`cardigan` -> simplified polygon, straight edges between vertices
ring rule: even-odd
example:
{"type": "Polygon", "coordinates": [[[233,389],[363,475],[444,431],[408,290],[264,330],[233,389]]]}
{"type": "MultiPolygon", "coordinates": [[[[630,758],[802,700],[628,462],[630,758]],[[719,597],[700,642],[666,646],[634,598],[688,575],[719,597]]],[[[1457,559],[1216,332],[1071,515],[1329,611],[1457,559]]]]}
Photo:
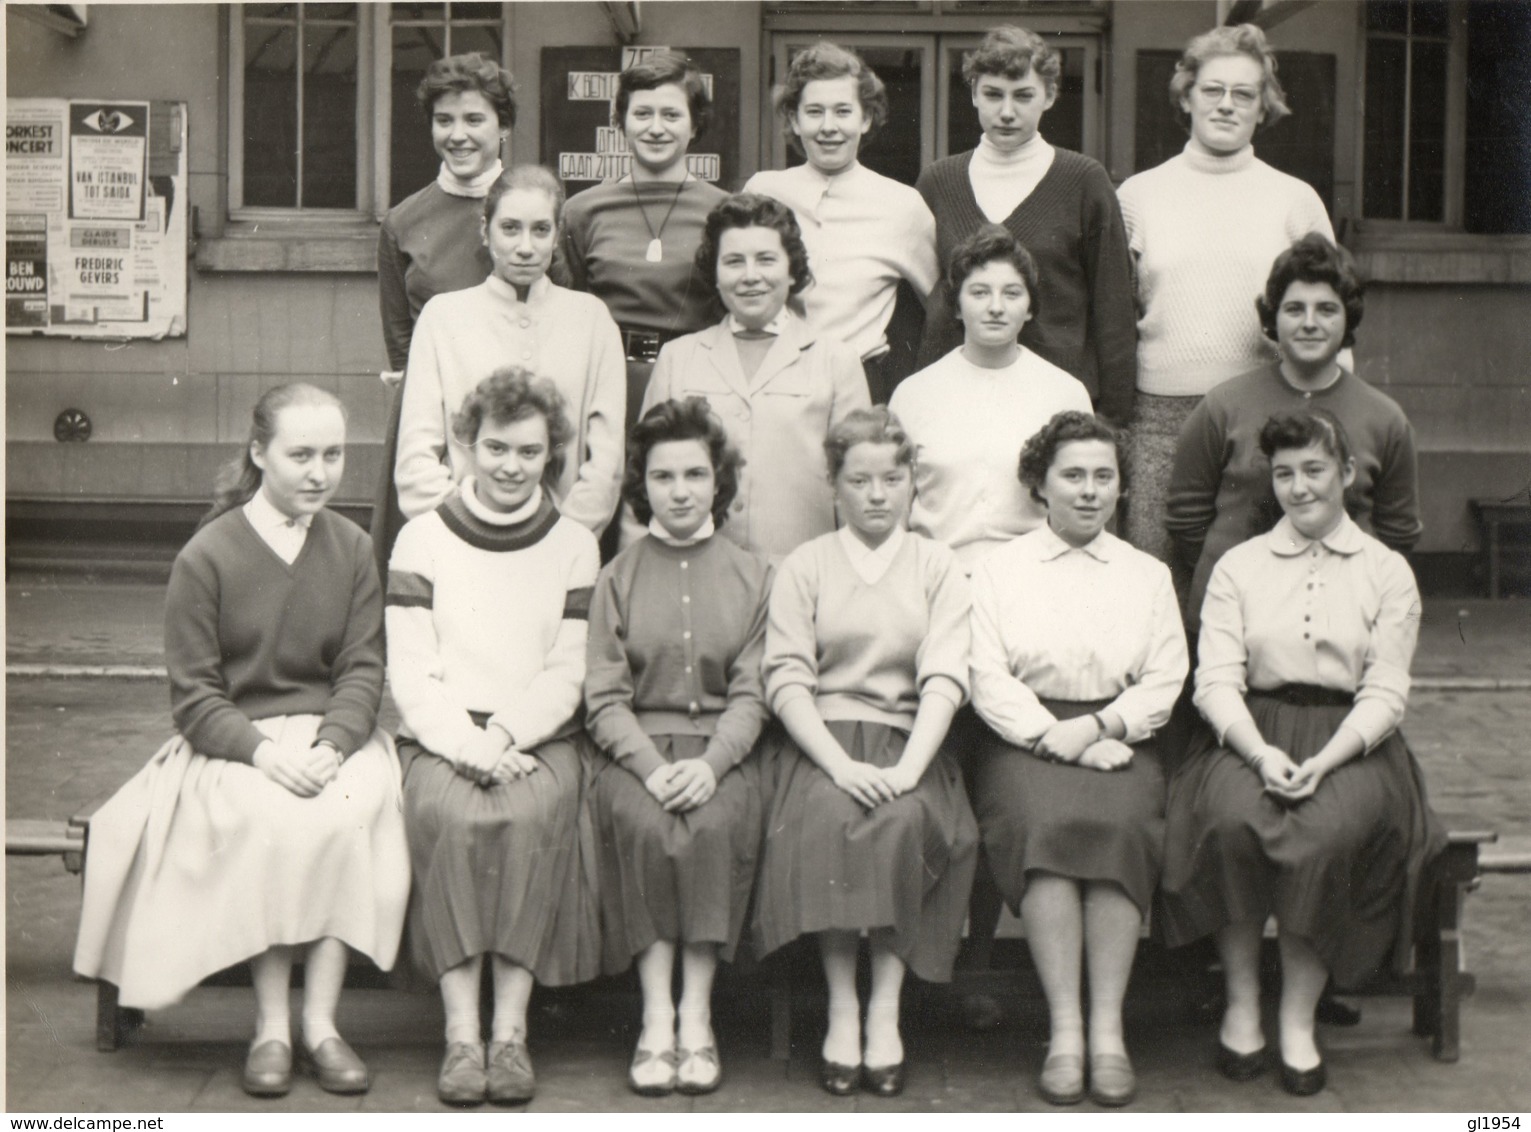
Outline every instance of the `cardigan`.
{"type": "Polygon", "coordinates": [[[327,509],[314,515],[301,551],[291,565],[284,563],[256,531],[240,507],[215,518],[197,531],[175,558],[166,598],[165,653],[170,682],[172,715],[178,731],[198,754],[248,763],[265,737],[251,721],[294,714],[322,715],[316,739],[332,742],[345,757],[362,747],[375,728],[383,687],[382,597],[368,536],[351,521],[327,509]]]}
{"type": "MultiPolygon", "coordinates": [[[[1096,160],[1069,150],[1057,149],[1052,164],[1030,195],[1005,219],[1004,226],[1028,249],[1036,261],[1038,281],[1034,315],[1022,328],[1020,343],[1082,382],[1102,413],[1120,425],[1129,422],[1137,380],[1137,331],[1131,268],[1125,228],[1109,175],[1096,160]]],[[[934,162],[923,171],[916,185],[935,216],[939,262],[947,266],[956,247],[989,221],[978,206],[969,175],[973,150],[934,162]]],[[[955,319],[955,303],[943,280],[933,296],[919,355],[920,365],[928,366],[963,343],[962,324],[955,319]]]]}
{"type": "Polygon", "coordinates": [[[743,761],[756,742],[766,718],[760,671],[772,569],[764,556],[743,550],[728,540],[714,536],[681,548],[647,536],[623,551],[601,571],[592,600],[584,696],[587,732],[601,749],[643,781],[665,762],[650,735],[694,734],[708,736],[702,758],[718,778],[743,761]]]}
{"type": "Polygon", "coordinates": [[[838,531],[815,538],[791,553],[781,565],[771,592],[763,672],[768,703],[778,716],[794,700],[811,699],[824,721],[873,721],[909,731],[912,727],[922,696],[940,695],[959,708],[968,698],[969,606],[968,584],[952,552],[944,545],[919,536],[907,537],[879,582],[865,583],[847,558],[838,531]]]}
{"type": "Polygon", "coordinates": [[[1421,536],[1414,432],[1402,409],[1390,397],[1345,370],[1333,385],[1307,394],[1296,389],[1282,377],[1277,362],[1217,385],[1194,410],[1182,431],[1168,488],[1166,526],[1176,548],[1177,566],[1192,577],[1186,618],[1194,633],[1210,573],[1224,552],[1268,529],[1281,514],[1271,486],[1271,464],[1258,447],[1259,432],[1271,415],[1308,408],[1326,408],[1344,425],[1356,465],[1356,481],[1346,493],[1357,523],[1392,549],[1407,553],[1421,536]]]}
{"type": "Polygon", "coordinates": [[[530,519],[502,524],[491,524],[468,507],[462,496],[469,483],[431,512],[410,521],[401,532],[390,563],[386,600],[389,686],[402,718],[401,732],[450,761],[479,731],[471,713],[484,713],[511,735],[514,745],[524,751],[573,732],[585,667],[586,628],[590,596],[600,560],[595,538],[586,528],[559,514],[545,494],[530,519]]]}
{"type": "Polygon", "coordinates": [[[566,416],[574,431],[556,489],[561,512],[591,529],[599,532],[615,512],[622,465],[626,383],[625,353],[616,327],[601,300],[538,279],[522,303],[512,286],[493,275],[475,288],[436,296],[427,304],[416,327],[402,401],[395,479],[401,511],[409,519],[428,512],[453,493],[470,466],[469,455],[451,434],[450,421],[479,382],[504,366],[520,366],[552,381],[564,399],[566,416]]]}

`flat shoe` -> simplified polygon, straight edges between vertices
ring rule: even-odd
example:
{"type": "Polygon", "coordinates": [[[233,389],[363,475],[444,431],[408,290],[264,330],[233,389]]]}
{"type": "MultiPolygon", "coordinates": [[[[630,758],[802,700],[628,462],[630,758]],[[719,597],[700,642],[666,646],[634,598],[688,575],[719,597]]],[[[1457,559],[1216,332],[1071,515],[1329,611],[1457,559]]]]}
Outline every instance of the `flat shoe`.
{"type": "Polygon", "coordinates": [[[704,1095],[717,1090],[721,1083],[723,1075],[716,1047],[710,1045],[694,1051],[677,1049],[676,1054],[679,1064],[676,1078],[675,1091],[687,1095],[704,1095]],[[702,1071],[701,1076],[687,1076],[684,1070],[693,1065],[699,1066],[702,1071]]]}
{"type": "Polygon", "coordinates": [[[346,1042],[338,1037],[331,1037],[320,1043],[319,1048],[312,1050],[303,1049],[300,1055],[305,1064],[314,1071],[320,1088],[333,1094],[348,1095],[364,1093],[370,1088],[370,1078],[366,1065],[346,1042]]]}
{"type": "Polygon", "coordinates": [[[1305,1070],[1297,1070],[1286,1064],[1283,1059],[1280,1070],[1281,1085],[1286,1092],[1295,1096],[1311,1096],[1323,1090],[1327,1083],[1327,1071],[1325,1063],[1321,1060],[1316,1066],[1305,1070]]]}
{"type": "Polygon", "coordinates": [[[456,1105],[478,1105],[486,1099],[488,1085],[485,1062],[485,1046],[481,1043],[452,1042],[448,1044],[439,1074],[437,1086],[438,1096],[444,1103],[456,1105]]]}
{"type": "Polygon", "coordinates": [[[846,1065],[825,1060],[821,1061],[820,1082],[825,1091],[836,1096],[848,1096],[856,1092],[860,1084],[862,1069],[861,1065],[846,1065]]]}
{"type": "Polygon", "coordinates": [[[289,1044],[273,1039],[252,1047],[246,1059],[242,1079],[242,1087],[247,1094],[258,1097],[277,1097],[286,1095],[290,1091],[292,1080],[292,1050],[289,1044]]]}
{"type": "Polygon", "coordinates": [[[1121,1054],[1098,1054],[1089,1057],[1089,1095],[1097,1104],[1108,1107],[1119,1107],[1127,1105],[1134,1099],[1136,1088],[1135,1075],[1128,1056],[1121,1054]]]}
{"type": "Polygon", "coordinates": [[[492,1042],[487,1046],[487,1081],[486,1094],[489,1101],[500,1104],[525,1103],[535,1095],[535,1077],[525,1041],[492,1042]]]}
{"type": "Polygon", "coordinates": [[[877,1096],[887,1098],[898,1096],[903,1092],[905,1081],[905,1062],[900,1062],[893,1065],[876,1068],[869,1066],[863,1066],[861,1076],[862,1089],[877,1096]]]}
{"type": "Polygon", "coordinates": [[[1238,1053],[1229,1048],[1219,1040],[1215,1062],[1218,1070],[1225,1078],[1237,1082],[1246,1082],[1254,1079],[1263,1073],[1267,1064],[1267,1049],[1263,1047],[1250,1053],[1238,1053]]]}
{"type": "Polygon", "coordinates": [[[1085,1060],[1080,1054],[1051,1054],[1046,1058],[1039,1079],[1039,1090],[1044,1100],[1053,1105],[1071,1105],[1081,1102],[1085,1093],[1085,1060]]]}
{"type": "Polygon", "coordinates": [[[640,1096],[657,1097],[669,1095],[676,1088],[676,1070],[679,1060],[675,1050],[656,1052],[639,1047],[635,1049],[628,1076],[628,1085],[631,1091],[640,1096]],[[668,1067],[668,1073],[657,1081],[641,1082],[636,1074],[639,1069],[656,1060],[668,1067]]]}
{"type": "Polygon", "coordinates": [[[1315,1018],[1318,1023],[1340,1027],[1352,1027],[1359,1024],[1362,1016],[1360,1009],[1345,1003],[1325,992],[1317,1004],[1315,1010],[1315,1018]]]}

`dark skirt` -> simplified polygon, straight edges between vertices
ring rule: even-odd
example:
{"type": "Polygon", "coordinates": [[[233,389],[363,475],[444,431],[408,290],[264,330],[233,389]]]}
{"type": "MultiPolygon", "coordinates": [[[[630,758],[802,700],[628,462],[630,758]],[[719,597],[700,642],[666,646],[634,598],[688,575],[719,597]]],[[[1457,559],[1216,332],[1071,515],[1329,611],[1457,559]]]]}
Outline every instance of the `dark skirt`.
{"type": "MultiPolygon", "coordinates": [[[[1042,872],[1078,880],[1116,883],[1143,912],[1148,911],[1163,861],[1165,781],[1158,752],[1151,740],[1133,745],[1134,756],[1124,769],[1109,772],[1049,761],[1014,746],[990,732],[977,751],[971,783],[973,804],[986,852],[998,886],[1011,910],[1017,913],[1031,873],[1042,872]]],[[[1044,706],[1062,721],[1109,707],[1107,700],[1089,703],[1042,701],[1044,706]]]]}
{"type": "MultiPolygon", "coordinates": [[[[768,954],[803,935],[825,931],[869,931],[885,942],[917,977],[931,982],[949,982],[960,939],[976,864],[978,832],[955,759],[947,749],[938,753],[914,791],[868,811],[841,789],[788,739],[777,761],[757,897],[754,930],[760,955],[768,954]]],[[[826,726],[851,758],[883,768],[896,764],[903,752],[908,735],[893,727],[875,722],[831,721],[826,726]]]]}
{"type": "Polygon", "coordinates": [[[400,510],[394,475],[400,427],[403,386],[403,381],[390,392],[389,410],[386,422],[379,479],[374,495],[370,532],[380,577],[386,587],[389,560],[393,546],[406,520],[400,510]]]}
{"type": "MultiPolygon", "coordinates": [[[[755,875],[764,818],[756,756],[723,775],[711,800],[688,813],[667,813],[635,775],[594,748],[589,754],[595,775],[588,795],[598,848],[599,896],[603,973],[616,974],[628,969],[635,957],[657,941],[719,944],[722,959],[732,961],[742,932],[755,875]]],[[[706,749],[705,735],[653,736],[666,761],[700,757],[706,749]]]]}
{"type": "MultiPolygon", "coordinates": [[[[1428,804],[1422,773],[1401,734],[1396,731],[1369,754],[1359,756],[1326,775],[1313,796],[1291,807],[1266,796],[1260,776],[1232,751],[1218,745],[1208,729],[1200,728],[1168,791],[1166,858],[1159,901],[1166,941],[1172,946],[1187,944],[1234,923],[1265,920],[1274,913],[1281,931],[1306,939],[1342,988],[1361,985],[1391,959],[1396,970],[1408,966],[1414,914],[1427,864],[1445,848],[1445,831],[1428,804]]],[[[1254,692],[1246,699],[1261,735],[1300,764],[1320,751],[1350,712],[1350,705],[1330,697],[1293,695],[1294,700],[1326,699],[1330,702],[1290,702],[1281,696],[1254,692]]]]}
{"type": "Polygon", "coordinates": [[[416,967],[433,980],[472,957],[492,952],[528,969],[545,985],[566,985],[591,979],[598,973],[598,916],[592,879],[594,854],[590,823],[583,819],[582,760],[573,739],[554,739],[529,752],[542,763],[537,772],[503,785],[482,787],[456,773],[450,763],[403,736],[397,744],[403,771],[404,816],[414,882],[410,900],[409,936],[416,967]]]}

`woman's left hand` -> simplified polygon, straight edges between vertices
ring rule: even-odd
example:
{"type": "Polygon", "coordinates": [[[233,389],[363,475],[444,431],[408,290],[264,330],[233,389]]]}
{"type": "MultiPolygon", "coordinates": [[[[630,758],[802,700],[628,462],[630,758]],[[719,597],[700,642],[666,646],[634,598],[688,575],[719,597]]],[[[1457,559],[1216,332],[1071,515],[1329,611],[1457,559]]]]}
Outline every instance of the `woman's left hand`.
{"type": "Polygon", "coordinates": [[[1091,744],[1084,752],[1078,760],[1080,766],[1107,772],[1126,768],[1133,757],[1133,749],[1122,741],[1110,738],[1103,738],[1091,744]]]}
{"type": "Polygon", "coordinates": [[[712,767],[700,758],[688,758],[675,762],[669,784],[671,793],[664,804],[665,811],[673,813],[686,812],[704,805],[716,792],[717,780],[712,767]]]}
{"type": "Polygon", "coordinates": [[[536,758],[511,747],[500,756],[484,785],[502,785],[534,773],[539,769],[540,764],[536,758]]]}
{"type": "Polygon", "coordinates": [[[1284,789],[1268,791],[1281,801],[1292,804],[1305,800],[1313,795],[1326,776],[1329,768],[1320,758],[1314,757],[1298,766],[1295,773],[1288,781],[1284,789]]]}
{"type": "Polygon", "coordinates": [[[1053,724],[1041,737],[1036,744],[1035,750],[1039,754],[1057,761],[1072,763],[1078,762],[1087,748],[1099,738],[1100,730],[1093,717],[1087,715],[1053,724]]]}
{"type": "Polygon", "coordinates": [[[916,773],[909,767],[901,762],[885,769],[883,773],[884,780],[897,796],[901,796],[910,792],[919,784],[922,775],[916,773]]]}

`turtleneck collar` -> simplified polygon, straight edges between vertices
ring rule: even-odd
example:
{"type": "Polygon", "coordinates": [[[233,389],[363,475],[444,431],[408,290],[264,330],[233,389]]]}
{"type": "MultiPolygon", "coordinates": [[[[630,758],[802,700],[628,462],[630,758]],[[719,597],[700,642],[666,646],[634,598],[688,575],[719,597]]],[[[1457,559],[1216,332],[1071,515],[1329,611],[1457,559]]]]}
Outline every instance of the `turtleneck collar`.
{"type": "Polygon", "coordinates": [[[1226,174],[1238,172],[1250,167],[1256,158],[1252,144],[1230,154],[1209,154],[1193,148],[1192,143],[1188,141],[1182,152],[1187,165],[1198,172],[1213,174],[1226,174]]]}
{"type": "Polygon", "coordinates": [[[474,517],[486,523],[496,526],[507,526],[525,522],[535,515],[542,502],[542,486],[538,485],[526,502],[520,507],[510,512],[502,512],[491,509],[480,500],[476,491],[476,477],[468,475],[461,481],[461,493],[464,504],[474,517]]]}
{"type": "Polygon", "coordinates": [[[481,199],[485,198],[490,187],[503,171],[503,162],[497,158],[489,168],[473,178],[463,179],[452,173],[444,162],[440,165],[436,182],[443,191],[452,196],[481,199]]]}
{"type": "Polygon", "coordinates": [[[701,543],[712,537],[716,529],[714,520],[710,514],[701,526],[689,539],[679,539],[672,535],[656,517],[651,519],[648,525],[648,533],[658,541],[672,547],[681,548],[690,547],[701,543]]]}
{"type": "Polygon", "coordinates": [[[1006,152],[1000,149],[986,135],[982,135],[975,151],[975,159],[987,164],[999,166],[1014,166],[1051,159],[1054,149],[1043,137],[1040,133],[1036,133],[1029,140],[1012,152],[1006,152]]]}

